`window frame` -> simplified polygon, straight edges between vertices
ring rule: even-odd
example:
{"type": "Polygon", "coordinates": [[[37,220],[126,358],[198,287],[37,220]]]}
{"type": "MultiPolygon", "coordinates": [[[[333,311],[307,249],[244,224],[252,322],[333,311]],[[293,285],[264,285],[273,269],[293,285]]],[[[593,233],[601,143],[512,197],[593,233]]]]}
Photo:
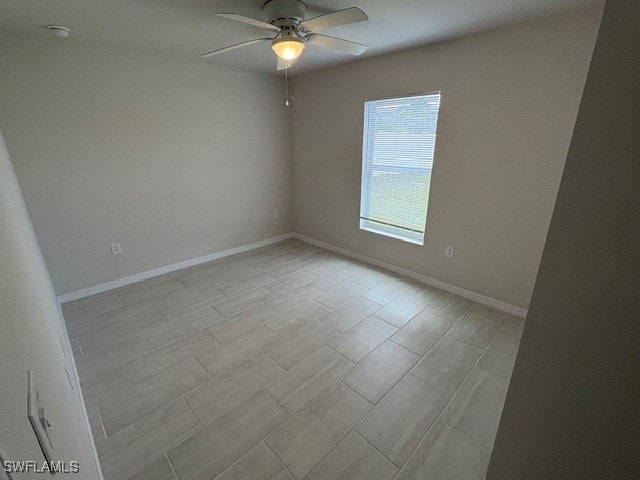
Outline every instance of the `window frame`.
{"type": "MultiPolygon", "coordinates": [[[[442,102],[442,94],[440,90],[427,92],[397,95],[365,99],[363,103],[363,121],[361,179],[361,189],[359,215],[359,229],[365,231],[397,239],[408,243],[423,246],[426,235],[426,221],[422,232],[415,231],[373,220],[369,218],[369,209],[371,205],[371,187],[372,181],[364,182],[366,170],[373,171],[373,160],[372,142],[368,142],[367,121],[367,103],[385,100],[398,100],[406,98],[423,97],[438,95],[438,110],[436,116],[436,128],[433,151],[432,163],[430,177],[433,173],[438,132],[438,127],[442,102]],[[363,198],[365,194],[369,200],[366,205],[366,209],[363,213],[363,198]]],[[[411,172],[422,172],[424,169],[407,167],[387,167],[379,166],[375,169],[394,173],[411,172]]],[[[430,187],[426,206],[428,214],[429,200],[432,192],[430,187]]]]}

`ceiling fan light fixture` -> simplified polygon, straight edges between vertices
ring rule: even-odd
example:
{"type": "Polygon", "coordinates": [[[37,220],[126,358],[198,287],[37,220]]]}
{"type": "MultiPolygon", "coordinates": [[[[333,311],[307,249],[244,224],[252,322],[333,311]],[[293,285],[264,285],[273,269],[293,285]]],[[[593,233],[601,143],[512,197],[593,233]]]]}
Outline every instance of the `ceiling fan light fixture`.
{"type": "Polygon", "coordinates": [[[305,46],[305,40],[291,36],[286,36],[286,37],[273,40],[272,47],[277,56],[284,60],[292,60],[298,57],[301,53],[305,46]]]}
{"type": "Polygon", "coordinates": [[[352,41],[320,34],[316,32],[329,28],[367,20],[368,16],[363,11],[356,7],[352,7],[327,13],[306,19],[307,7],[305,0],[262,0],[264,14],[262,19],[249,17],[236,13],[216,12],[217,16],[230,20],[250,25],[271,32],[270,35],[207,52],[200,56],[205,59],[240,48],[264,42],[270,42],[274,53],[278,56],[277,71],[286,70],[292,65],[292,61],[299,57],[307,44],[332,49],[339,52],[357,56],[365,52],[367,46],[352,41]]]}

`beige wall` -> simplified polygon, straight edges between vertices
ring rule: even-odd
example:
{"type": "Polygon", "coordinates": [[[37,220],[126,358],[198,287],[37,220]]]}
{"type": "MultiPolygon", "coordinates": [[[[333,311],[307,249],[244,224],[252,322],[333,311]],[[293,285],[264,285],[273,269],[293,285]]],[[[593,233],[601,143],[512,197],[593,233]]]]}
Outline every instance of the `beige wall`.
{"type": "MultiPolygon", "coordinates": [[[[27,369],[32,372],[46,415],[52,426],[54,461],[79,462],[80,475],[57,475],[56,478],[80,478],[90,480],[101,478],[93,452],[93,441],[88,430],[84,409],[66,332],[48,273],[42,256],[3,139],[0,133],[0,399],[0,454],[5,461],[36,461],[41,467],[44,457],[27,416],[27,369]],[[65,364],[73,380],[71,384],[65,372],[65,364]]],[[[31,473],[14,477],[22,479],[43,478],[47,475],[31,473]]]]}
{"type": "Polygon", "coordinates": [[[530,298],[601,15],[600,8],[385,56],[301,76],[295,79],[296,100],[292,113],[292,147],[295,232],[402,267],[525,309],[530,298]],[[369,98],[442,90],[442,99],[425,243],[422,247],[358,230],[360,190],[363,101],[369,98]],[[455,260],[443,258],[446,244],[455,245],[455,260]]]}
{"type": "Polygon", "coordinates": [[[640,410],[637,405],[640,394],[640,249],[640,48],[640,1],[608,0],[589,72],[528,315],[486,480],[638,479],[640,470],[640,410]]]}
{"type": "Polygon", "coordinates": [[[292,230],[288,125],[281,79],[273,76],[186,60],[110,48],[77,40],[0,32],[0,122],[57,294],[63,294],[154,268],[254,242],[292,230]],[[109,242],[122,241],[123,255],[111,256],[109,242]],[[280,219],[275,221],[274,210],[280,210],[280,219]]]}

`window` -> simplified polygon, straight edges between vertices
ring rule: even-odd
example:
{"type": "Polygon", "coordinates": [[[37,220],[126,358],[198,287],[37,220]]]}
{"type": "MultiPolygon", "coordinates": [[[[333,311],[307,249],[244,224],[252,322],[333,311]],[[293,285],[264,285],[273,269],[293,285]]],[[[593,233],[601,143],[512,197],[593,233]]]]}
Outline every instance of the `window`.
{"type": "Polygon", "coordinates": [[[394,237],[415,244],[423,245],[426,223],[429,192],[435,145],[438,112],[440,100],[440,92],[427,94],[369,101],[365,102],[364,121],[362,181],[361,189],[360,228],[383,235],[394,237]]]}

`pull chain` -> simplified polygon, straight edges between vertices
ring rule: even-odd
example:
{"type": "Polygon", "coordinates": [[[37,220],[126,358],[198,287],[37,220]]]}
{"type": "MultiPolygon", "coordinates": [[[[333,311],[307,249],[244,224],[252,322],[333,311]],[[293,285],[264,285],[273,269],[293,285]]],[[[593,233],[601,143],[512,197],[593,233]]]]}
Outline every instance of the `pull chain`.
{"type": "Polygon", "coordinates": [[[286,99],[285,100],[285,104],[287,107],[291,104],[289,103],[288,86],[288,67],[285,67],[285,95],[286,99]]]}
{"type": "Polygon", "coordinates": [[[289,69],[293,70],[293,66],[289,63],[287,67],[285,67],[284,72],[284,89],[285,99],[284,103],[287,107],[290,105],[289,98],[294,103],[296,99],[296,95],[293,91],[293,83],[291,86],[291,95],[289,95],[289,69]]]}

